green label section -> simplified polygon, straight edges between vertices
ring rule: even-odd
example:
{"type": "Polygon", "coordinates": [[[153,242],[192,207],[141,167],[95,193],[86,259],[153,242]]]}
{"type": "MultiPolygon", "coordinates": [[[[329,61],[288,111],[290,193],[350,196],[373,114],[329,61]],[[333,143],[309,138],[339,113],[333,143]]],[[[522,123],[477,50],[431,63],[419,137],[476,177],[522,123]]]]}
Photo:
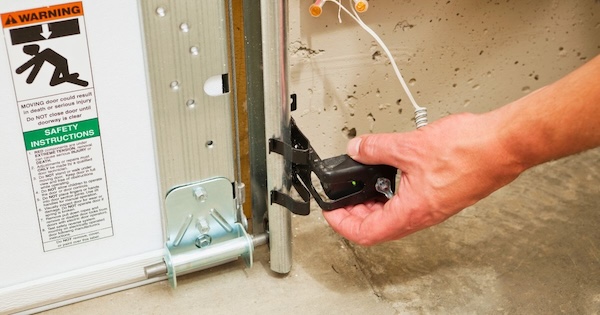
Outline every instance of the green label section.
{"type": "Polygon", "coordinates": [[[27,132],[23,133],[27,152],[28,151],[71,142],[78,141],[94,137],[100,136],[98,118],[61,125],[27,132]]]}

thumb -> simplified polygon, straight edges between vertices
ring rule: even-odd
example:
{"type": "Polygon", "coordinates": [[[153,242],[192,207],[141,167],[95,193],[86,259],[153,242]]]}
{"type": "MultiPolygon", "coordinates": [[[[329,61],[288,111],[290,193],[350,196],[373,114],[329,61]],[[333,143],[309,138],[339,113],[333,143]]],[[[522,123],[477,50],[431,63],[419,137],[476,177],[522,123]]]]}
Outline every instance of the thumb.
{"type": "Polygon", "coordinates": [[[397,166],[398,162],[398,141],[401,134],[371,134],[354,138],[347,144],[347,153],[352,159],[365,164],[381,164],[397,166]]]}

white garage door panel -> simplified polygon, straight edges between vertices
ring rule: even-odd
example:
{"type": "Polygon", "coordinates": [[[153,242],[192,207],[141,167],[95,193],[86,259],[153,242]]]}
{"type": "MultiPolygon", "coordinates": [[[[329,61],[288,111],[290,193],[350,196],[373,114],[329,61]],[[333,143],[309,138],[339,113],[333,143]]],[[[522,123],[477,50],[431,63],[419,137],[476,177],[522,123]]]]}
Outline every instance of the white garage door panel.
{"type": "MultiPolygon", "coordinates": [[[[47,24],[76,19],[80,26],[78,34],[38,40],[34,38],[25,43],[14,44],[7,25],[0,34],[0,130],[2,134],[0,156],[0,256],[0,270],[4,270],[0,285],[0,301],[17,291],[27,282],[49,277],[56,279],[80,269],[93,274],[92,269],[119,261],[121,265],[148,260],[156,260],[157,252],[163,245],[158,189],[140,25],[137,1],[82,1],[83,15],[48,21],[42,20],[14,27],[41,26],[42,32],[51,30],[47,24]],[[39,176],[46,176],[48,172],[42,173],[44,164],[31,157],[38,151],[31,147],[27,149],[24,143],[42,135],[46,140],[53,136],[47,133],[58,130],[58,136],[67,135],[68,129],[96,122],[101,136],[90,136],[88,148],[94,162],[81,164],[92,166],[90,178],[100,178],[97,194],[108,199],[108,212],[104,214],[103,228],[107,231],[98,238],[90,237],[83,238],[74,246],[68,236],[56,243],[45,230],[49,224],[42,221],[46,216],[57,217],[48,213],[43,202],[35,200],[41,197],[39,176]],[[25,108],[20,107],[29,96],[35,102],[68,96],[70,92],[79,90],[83,93],[93,92],[87,99],[96,106],[96,110],[83,110],[83,117],[71,118],[65,114],[64,122],[54,123],[41,119],[27,123],[25,108]],[[32,57],[23,51],[25,45],[38,45],[40,52],[49,49],[66,58],[69,65],[68,74],[78,76],[62,77],[63,82],[53,86],[49,84],[55,68],[49,61],[43,62],[39,72],[31,84],[24,82],[34,67],[27,68],[22,74],[16,74],[16,68],[32,57]],[[84,69],[87,60],[92,67],[84,69]],[[39,132],[37,136],[33,133],[25,135],[29,131],[39,132]],[[88,82],[86,86],[76,79],[88,82]],[[102,192],[104,184],[107,190],[102,192]]],[[[0,3],[0,14],[68,3],[69,1],[43,1],[25,0],[0,3]]],[[[127,282],[128,275],[123,275],[114,281],[127,282]]],[[[0,303],[0,312],[9,310],[4,302],[0,303]]],[[[47,146],[39,152],[47,152],[58,144],[47,146]]],[[[65,161],[57,156],[47,160],[65,161]]],[[[52,195],[44,192],[44,197],[52,199],[52,195]]],[[[81,141],[67,142],[81,146],[81,141]]],[[[81,108],[86,104],[80,104],[71,108],[81,108]]],[[[95,286],[93,280],[86,285],[95,286]]],[[[11,16],[18,22],[19,16],[11,16]]],[[[66,220],[67,211],[62,215],[66,220]]]]}

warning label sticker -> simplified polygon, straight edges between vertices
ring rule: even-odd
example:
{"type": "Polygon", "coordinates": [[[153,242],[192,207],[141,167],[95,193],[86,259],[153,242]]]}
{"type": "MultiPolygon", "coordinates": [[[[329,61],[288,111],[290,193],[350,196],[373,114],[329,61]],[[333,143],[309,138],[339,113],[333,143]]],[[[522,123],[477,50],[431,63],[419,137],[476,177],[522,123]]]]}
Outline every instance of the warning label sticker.
{"type": "Polygon", "coordinates": [[[49,251],[112,236],[113,230],[99,123],[86,33],[83,7],[81,1],[59,5],[0,14],[7,49],[30,171],[35,202],[44,251],[49,251]]]}

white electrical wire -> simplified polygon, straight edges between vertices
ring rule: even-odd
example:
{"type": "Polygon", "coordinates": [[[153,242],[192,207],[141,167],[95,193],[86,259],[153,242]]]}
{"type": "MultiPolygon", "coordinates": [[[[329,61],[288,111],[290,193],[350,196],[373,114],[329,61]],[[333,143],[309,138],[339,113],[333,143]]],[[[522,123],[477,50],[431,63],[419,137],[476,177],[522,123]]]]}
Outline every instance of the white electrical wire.
{"type": "MultiPolygon", "coordinates": [[[[339,6],[339,9],[344,11],[368,33],[372,36],[384,51],[390,61],[396,75],[415,110],[415,119],[417,128],[427,125],[427,115],[426,108],[422,107],[417,104],[404,79],[401,74],[399,69],[393,56],[381,38],[368,26],[363,22],[352,5],[352,13],[345,7],[341,4],[341,0],[338,1],[334,0],[324,0],[327,2],[332,2],[339,6]]],[[[341,24],[341,18],[338,11],[338,18],[341,24]]],[[[349,0],[351,4],[353,0],[349,0]]]]}

